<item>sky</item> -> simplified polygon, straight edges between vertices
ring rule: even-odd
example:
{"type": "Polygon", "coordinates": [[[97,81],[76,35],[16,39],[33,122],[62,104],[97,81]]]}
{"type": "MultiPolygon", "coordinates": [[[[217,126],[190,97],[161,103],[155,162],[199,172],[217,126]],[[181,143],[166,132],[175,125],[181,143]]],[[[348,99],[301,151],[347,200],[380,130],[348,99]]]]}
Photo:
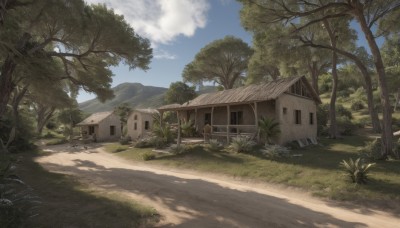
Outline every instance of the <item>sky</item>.
{"type": "MultiPolygon", "coordinates": [[[[122,65],[111,68],[114,74],[112,86],[127,82],[136,82],[146,85],[162,87],[168,88],[171,82],[182,81],[182,72],[186,64],[190,63],[198,52],[207,44],[217,39],[221,39],[228,35],[232,35],[241,39],[250,44],[252,39],[251,34],[245,31],[241,26],[239,12],[242,5],[235,0],[136,0],[132,1],[122,0],[85,0],[90,4],[104,3],[109,7],[114,9],[116,13],[124,15],[126,20],[140,36],[147,38],[151,41],[154,56],[150,65],[150,69],[145,72],[139,69],[129,71],[129,67],[122,65]]],[[[78,97],[78,103],[97,97],[93,94],[89,94],[82,91],[78,97]]]]}

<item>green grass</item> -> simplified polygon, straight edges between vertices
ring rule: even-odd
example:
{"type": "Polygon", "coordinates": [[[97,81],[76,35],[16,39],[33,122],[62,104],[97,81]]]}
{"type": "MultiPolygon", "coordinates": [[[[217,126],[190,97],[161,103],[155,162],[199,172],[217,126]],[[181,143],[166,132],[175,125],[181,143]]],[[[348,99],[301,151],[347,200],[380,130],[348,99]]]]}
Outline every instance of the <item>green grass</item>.
{"type": "Polygon", "coordinates": [[[73,176],[48,172],[39,165],[32,161],[32,155],[27,154],[23,154],[23,161],[18,164],[17,174],[30,186],[34,189],[34,194],[40,197],[41,204],[39,206],[38,211],[39,215],[29,220],[26,227],[144,227],[153,226],[159,221],[159,216],[154,209],[141,205],[134,201],[123,197],[114,193],[95,190],[77,181],[73,176]]]}
{"type": "MultiPolygon", "coordinates": [[[[295,150],[291,152],[302,156],[276,160],[269,160],[257,155],[241,154],[224,151],[218,152],[210,152],[201,146],[192,146],[188,152],[179,155],[165,154],[157,154],[156,160],[146,161],[146,164],[153,164],[185,169],[189,169],[212,173],[216,173],[246,179],[252,179],[264,182],[280,184],[297,187],[310,192],[315,195],[336,200],[369,203],[380,201],[379,205],[387,203],[386,209],[395,209],[393,202],[400,203],[400,161],[392,161],[380,162],[371,170],[370,181],[367,185],[356,185],[350,182],[339,164],[343,159],[358,158],[358,149],[369,139],[365,136],[350,136],[340,140],[321,139],[322,146],[311,146],[305,149],[295,150]]],[[[119,153],[118,156],[131,160],[144,162],[141,155],[152,150],[133,148],[119,153]]],[[[107,145],[106,150],[111,151],[112,145],[107,145]]]]}

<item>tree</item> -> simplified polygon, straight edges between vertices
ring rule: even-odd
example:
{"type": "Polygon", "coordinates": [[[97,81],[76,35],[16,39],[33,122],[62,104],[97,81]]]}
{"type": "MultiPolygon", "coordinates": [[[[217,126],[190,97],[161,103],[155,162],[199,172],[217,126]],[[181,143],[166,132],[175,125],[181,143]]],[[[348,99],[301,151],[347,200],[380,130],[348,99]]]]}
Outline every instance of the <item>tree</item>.
{"type": "Polygon", "coordinates": [[[171,83],[169,88],[165,95],[165,100],[167,104],[177,103],[182,104],[190,100],[194,99],[197,95],[195,91],[195,87],[193,86],[188,86],[187,84],[178,81],[178,82],[171,83]]]}
{"type": "Polygon", "coordinates": [[[184,82],[190,82],[195,84],[199,84],[203,82],[214,82],[220,85],[225,89],[230,89],[234,87],[244,75],[244,74],[247,69],[248,62],[252,54],[252,51],[248,44],[242,41],[241,39],[230,36],[226,36],[225,38],[214,41],[202,48],[193,61],[185,66],[183,73],[183,78],[184,82]]]}
{"type": "Polygon", "coordinates": [[[132,109],[127,103],[123,103],[119,105],[113,111],[119,116],[121,124],[121,127],[122,135],[125,135],[125,131],[127,123],[128,118],[130,113],[132,109]]]}
{"type": "Polygon", "coordinates": [[[73,134],[73,127],[77,124],[83,120],[83,116],[81,110],[79,110],[78,105],[76,102],[69,107],[62,110],[58,113],[57,119],[63,124],[64,124],[64,134],[69,137],[70,140],[72,140],[73,134]]]}
{"type": "MultiPolygon", "coordinates": [[[[382,159],[387,159],[388,155],[393,153],[392,117],[385,69],[382,59],[381,53],[374,36],[373,28],[377,26],[388,17],[399,12],[400,6],[400,2],[396,0],[392,0],[384,1],[380,0],[374,1],[362,1],[358,0],[344,1],[311,1],[267,0],[241,0],[244,6],[255,9],[252,13],[255,19],[268,24],[274,23],[291,24],[295,30],[300,30],[307,27],[321,22],[326,19],[330,19],[335,18],[341,20],[347,20],[354,19],[360,26],[363,35],[364,35],[372,54],[377,75],[381,94],[381,102],[383,109],[383,120],[381,138],[382,136],[382,159]],[[298,21],[303,18],[311,19],[305,24],[298,27],[298,21]]],[[[389,32],[388,28],[384,28],[377,31],[382,31],[389,32]]]]}
{"type": "MultiPolygon", "coordinates": [[[[62,65],[63,73],[58,75],[58,80],[66,80],[87,91],[96,93],[99,99],[103,101],[108,98],[112,97],[111,84],[112,72],[107,68],[117,65],[122,62],[132,69],[137,67],[146,70],[152,56],[152,52],[149,41],[137,35],[122,16],[116,14],[104,5],[86,5],[83,0],[60,1],[56,0],[40,0],[29,2],[28,6],[25,1],[12,0],[5,3],[7,7],[1,7],[0,46],[0,96],[0,117],[5,111],[11,94],[18,82],[16,70],[21,67],[40,68],[33,62],[57,61],[62,65]]],[[[47,74],[41,76],[49,78],[47,74]]]]}

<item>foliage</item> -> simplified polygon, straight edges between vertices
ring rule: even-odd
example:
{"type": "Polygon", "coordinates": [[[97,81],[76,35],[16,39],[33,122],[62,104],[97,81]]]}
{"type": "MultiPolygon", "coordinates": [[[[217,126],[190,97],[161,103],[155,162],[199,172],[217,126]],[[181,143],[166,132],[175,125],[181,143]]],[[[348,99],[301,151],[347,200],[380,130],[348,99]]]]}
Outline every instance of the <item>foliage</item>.
{"type": "Polygon", "coordinates": [[[344,160],[339,164],[342,166],[345,171],[347,175],[352,181],[353,183],[360,184],[366,184],[368,179],[368,172],[369,174],[371,168],[376,164],[372,163],[365,163],[359,158],[354,161],[351,157],[348,161],[344,160]]]}
{"type": "Polygon", "coordinates": [[[329,105],[327,104],[317,105],[317,126],[317,134],[320,135],[326,135],[325,132],[326,134],[327,125],[329,117],[329,105]]]}
{"type": "Polygon", "coordinates": [[[46,145],[50,146],[51,145],[58,145],[67,143],[69,141],[64,137],[60,138],[56,138],[52,139],[47,142],[46,141],[46,145]]]}
{"type": "Polygon", "coordinates": [[[175,144],[171,146],[169,150],[171,153],[176,155],[185,153],[187,150],[186,146],[182,145],[179,145],[175,144]]]}
{"type": "Polygon", "coordinates": [[[240,153],[248,153],[252,152],[253,148],[257,144],[248,137],[243,136],[239,136],[231,139],[233,140],[229,146],[229,148],[235,152],[240,153]]]}
{"type": "Polygon", "coordinates": [[[321,94],[326,93],[330,91],[331,91],[332,87],[332,76],[329,74],[323,74],[321,75],[320,76],[318,82],[319,91],[321,94]]]}
{"type": "Polygon", "coordinates": [[[178,103],[178,104],[182,104],[188,101],[193,99],[197,96],[195,90],[195,86],[189,86],[183,82],[178,81],[178,82],[171,83],[170,86],[165,95],[165,100],[167,104],[178,103]]]}
{"type": "Polygon", "coordinates": [[[338,130],[341,135],[347,135],[345,136],[353,135],[357,127],[347,116],[340,116],[336,118],[338,129],[338,130]]]}
{"type": "Polygon", "coordinates": [[[271,159],[287,158],[291,157],[290,150],[286,147],[285,147],[278,145],[274,145],[266,144],[264,149],[261,150],[262,154],[267,157],[271,159]]]}
{"type": "Polygon", "coordinates": [[[355,99],[351,100],[351,110],[356,111],[358,111],[365,108],[366,105],[364,104],[366,103],[361,100],[353,100],[355,99]]]}
{"type": "Polygon", "coordinates": [[[9,161],[3,157],[1,157],[0,164],[0,224],[4,227],[23,227],[27,219],[31,217],[35,216],[34,208],[39,202],[37,197],[33,195],[33,189],[32,189],[22,181],[19,177],[14,174],[15,166],[9,161]]]}
{"type": "Polygon", "coordinates": [[[153,146],[154,148],[159,149],[165,148],[168,144],[168,142],[163,138],[159,138],[161,137],[154,136],[149,139],[149,144],[153,146]]]}
{"type": "Polygon", "coordinates": [[[152,131],[155,136],[162,139],[167,144],[173,141],[174,139],[174,134],[169,124],[168,125],[164,119],[161,123],[161,117],[159,113],[153,115],[153,122],[152,131]]]}
{"type": "Polygon", "coordinates": [[[135,143],[134,147],[137,148],[148,148],[153,146],[150,141],[149,139],[143,139],[139,140],[139,141],[135,143]]]}
{"type": "Polygon", "coordinates": [[[184,82],[190,82],[196,84],[201,84],[204,82],[214,82],[224,87],[224,89],[230,89],[241,84],[241,78],[247,68],[248,61],[252,54],[252,51],[248,44],[241,40],[241,39],[230,36],[226,36],[225,38],[213,41],[200,50],[200,52],[196,54],[195,59],[190,63],[185,66],[183,73],[184,82]]]}
{"type": "Polygon", "coordinates": [[[122,135],[125,136],[127,132],[127,128],[126,126],[129,115],[132,109],[127,103],[123,103],[114,108],[114,113],[119,116],[120,120],[121,123],[123,128],[122,131],[122,135]]]}
{"type": "Polygon", "coordinates": [[[129,136],[123,136],[125,137],[121,137],[119,141],[120,144],[123,145],[129,145],[131,141],[131,137],[129,136]]]}
{"type": "Polygon", "coordinates": [[[271,143],[271,139],[279,134],[280,134],[279,123],[274,119],[262,116],[258,121],[258,129],[261,135],[265,140],[267,143],[271,143]]]}
{"type": "Polygon", "coordinates": [[[371,160],[369,161],[374,161],[382,158],[382,140],[379,138],[377,138],[372,141],[366,143],[366,145],[359,150],[361,158],[371,160]]]}
{"type": "Polygon", "coordinates": [[[345,108],[342,104],[337,104],[336,106],[336,110],[337,116],[342,117],[347,117],[348,119],[352,119],[353,117],[352,118],[352,113],[349,109],[345,108]]]}
{"type": "Polygon", "coordinates": [[[207,147],[207,149],[213,152],[216,152],[221,150],[222,146],[222,144],[215,139],[210,139],[206,147],[207,147]]]}
{"type": "Polygon", "coordinates": [[[153,160],[157,157],[156,156],[154,153],[150,152],[147,152],[142,154],[142,159],[145,161],[153,160]]]}
{"type": "Polygon", "coordinates": [[[182,135],[185,137],[191,137],[195,136],[196,130],[195,128],[192,120],[188,120],[190,121],[183,122],[181,125],[182,135]]]}

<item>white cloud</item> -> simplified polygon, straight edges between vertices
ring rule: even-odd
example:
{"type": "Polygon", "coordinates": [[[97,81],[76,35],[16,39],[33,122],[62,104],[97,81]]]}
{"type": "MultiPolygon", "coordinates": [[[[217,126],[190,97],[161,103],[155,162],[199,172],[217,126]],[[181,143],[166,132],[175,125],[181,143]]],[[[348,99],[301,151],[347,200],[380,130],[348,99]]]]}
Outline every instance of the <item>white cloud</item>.
{"type": "Polygon", "coordinates": [[[196,29],[205,27],[207,20],[207,13],[210,7],[207,0],[137,0],[133,1],[121,0],[85,0],[89,3],[104,3],[108,6],[114,9],[116,13],[124,15],[125,19],[130,23],[137,33],[151,40],[154,47],[157,47],[157,44],[167,44],[172,42],[176,37],[181,35],[189,37],[193,36],[196,30],[196,29]]]}
{"type": "Polygon", "coordinates": [[[176,55],[170,53],[164,50],[160,49],[156,49],[153,54],[155,59],[164,59],[173,60],[177,58],[176,55]]]}

